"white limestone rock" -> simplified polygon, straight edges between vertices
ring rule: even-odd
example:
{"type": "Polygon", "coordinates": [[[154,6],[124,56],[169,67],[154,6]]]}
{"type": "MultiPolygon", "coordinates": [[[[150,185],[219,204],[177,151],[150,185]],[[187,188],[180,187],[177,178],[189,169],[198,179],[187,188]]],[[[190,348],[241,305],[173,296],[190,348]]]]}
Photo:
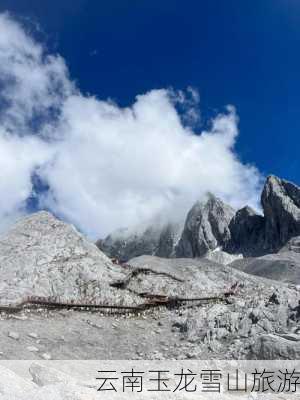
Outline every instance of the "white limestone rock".
{"type": "Polygon", "coordinates": [[[35,391],[38,387],[37,385],[29,380],[23,378],[18,375],[11,370],[0,365],[0,392],[1,398],[6,395],[9,396],[13,395],[20,396],[27,392],[35,391]]]}
{"type": "Polygon", "coordinates": [[[234,261],[243,258],[243,255],[241,254],[230,254],[226,252],[219,249],[216,249],[212,251],[209,251],[206,253],[204,258],[215,262],[224,265],[228,265],[234,261]]]}
{"type": "Polygon", "coordinates": [[[97,247],[82,236],[74,227],[59,220],[49,213],[43,211],[28,216],[21,220],[6,233],[0,237],[0,298],[1,304],[14,304],[22,301],[28,297],[35,296],[58,298],[62,301],[87,301],[94,300],[100,302],[108,301],[114,304],[134,303],[135,297],[125,291],[121,292],[109,286],[111,283],[122,278],[125,274],[121,267],[113,264],[97,247]]]}

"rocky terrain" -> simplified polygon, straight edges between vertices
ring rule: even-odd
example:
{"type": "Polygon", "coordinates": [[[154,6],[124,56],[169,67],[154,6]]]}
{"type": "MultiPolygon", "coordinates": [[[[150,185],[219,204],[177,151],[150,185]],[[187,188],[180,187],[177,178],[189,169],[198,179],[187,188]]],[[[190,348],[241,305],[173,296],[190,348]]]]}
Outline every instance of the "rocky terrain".
{"type": "MultiPolygon", "coordinates": [[[[235,260],[230,264],[231,266],[247,273],[256,275],[272,279],[291,284],[300,285],[300,255],[297,249],[292,245],[289,251],[289,244],[277,253],[269,254],[259,257],[242,258],[235,260]]],[[[293,242],[295,238],[290,241],[293,242]]]]}
{"type": "Polygon", "coordinates": [[[0,359],[257,359],[298,359],[300,355],[300,311],[297,307],[300,296],[300,251],[298,202],[300,190],[297,186],[274,177],[268,177],[262,195],[263,216],[246,207],[236,212],[210,193],[204,201],[196,203],[188,214],[184,225],[172,224],[142,229],[140,235],[121,233],[117,236],[112,235],[100,243],[107,255],[79,233],[74,227],[59,220],[46,211],[33,214],[21,220],[0,238],[0,317],[2,328],[0,334],[0,359]],[[114,262],[106,255],[127,259],[128,255],[135,256],[125,263],[114,262]]]}
{"type": "Polygon", "coordinates": [[[132,270],[140,269],[138,274],[129,273],[126,288],[120,290],[119,297],[126,296],[128,291],[140,294],[148,292],[169,296],[178,296],[190,299],[202,297],[217,297],[238,283],[236,293],[226,301],[222,299],[204,302],[197,300],[170,308],[162,306],[136,314],[109,314],[98,311],[48,310],[29,310],[16,314],[1,314],[0,354],[3,359],[143,359],[217,359],[270,358],[270,350],[260,343],[270,340],[272,344],[272,358],[298,358],[300,354],[300,337],[296,323],[289,318],[290,314],[289,306],[296,306],[300,293],[297,288],[266,279],[246,274],[230,267],[204,260],[176,259],[167,260],[151,256],[143,256],[132,260],[132,270]],[[274,346],[274,342],[279,346],[278,350],[274,346]]]}

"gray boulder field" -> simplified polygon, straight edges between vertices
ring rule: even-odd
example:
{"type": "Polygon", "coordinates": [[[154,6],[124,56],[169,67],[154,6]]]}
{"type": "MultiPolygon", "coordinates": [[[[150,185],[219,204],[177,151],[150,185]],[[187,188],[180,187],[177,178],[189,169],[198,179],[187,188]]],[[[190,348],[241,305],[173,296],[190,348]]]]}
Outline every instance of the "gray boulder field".
{"type": "Polygon", "coordinates": [[[132,267],[155,272],[155,274],[140,274],[131,279],[127,286],[132,291],[141,293],[148,292],[171,296],[178,296],[190,299],[195,298],[194,302],[188,303],[177,313],[171,310],[167,314],[171,325],[180,338],[180,342],[190,355],[191,358],[245,358],[249,357],[250,351],[261,335],[270,334],[287,334],[298,325],[290,319],[291,309],[296,306],[300,293],[298,289],[285,284],[241,272],[227,266],[223,266],[208,260],[200,259],[165,259],[149,256],[141,256],[130,261],[132,267]],[[236,288],[235,294],[228,298],[227,302],[219,301],[203,303],[201,301],[197,302],[196,298],[219,296],[232,288],[236,288]]]}

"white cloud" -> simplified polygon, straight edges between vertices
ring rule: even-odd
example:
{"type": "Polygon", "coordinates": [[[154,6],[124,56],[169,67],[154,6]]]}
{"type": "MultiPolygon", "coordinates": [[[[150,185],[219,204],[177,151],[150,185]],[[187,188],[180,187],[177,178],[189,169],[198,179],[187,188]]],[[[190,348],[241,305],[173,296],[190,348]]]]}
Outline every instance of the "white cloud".
{"type": "Polygon", "coordinates": [[[32,192],[31,175],[35,168],[47,160],[51,155],[51,149],[38,139],[30,136],[21,138],[13,134],[9,134],[0,128],[0,191],[1,195],[0,210],[0,229],[4,230],[8,225],[25,212],[24,208],[26,201],[32,192]]]}
{"type": "Polygon", "coordinates": [[[163,213],[173,218],[179,218],[193,202],[209,190],[234,205],[257,204],[260,175],[255,168],[241,163],[235,154],[234,146],[238,133],[236,112],[232,106],[215,118],[209,131],[194,133],[177,111],[177,104],[182,105],[188,122],[196,121],[200,114],[196,110],[199,100],[198,94],[193,88],[186,93],[167,90],[153,90],[138,96],[130,107],[122,108],[108,100],[102,101],[94,97],[83,96],[70,81],[65,64],[61,57],[46,55],[44,49],[25,33],[24,29],[7,15],[1,14],[0,19],[0,96],[7,102],[1,114],[0,149],[0,191],[6,206],[0,208],[0,220],[9,215],[10,221],[23,210],[24,202],[32,190],[31,176],[35,170],[49,185],[49,192],[40,196],[41,203],[75,224],[82,230],[93,237],[100,237],[121,226],[131,226],[163,213]]]}
{"type": "Polygon", "coordinates": [[[28,124],[36,123],[42,118],[45,120],[52,116],[61,106],[66,97],[74,90],[70,81],[67,75],[67,69],[62,58],[58,56],[46,55],[41,45],[35,42],[22,28],[22,27],[11,19],[8,14],[0,14],[0,98],[2,106],[1,109],[0,121],[3,127],[10,130],[17,129],[19,135],[27,132],[28,124]]]}

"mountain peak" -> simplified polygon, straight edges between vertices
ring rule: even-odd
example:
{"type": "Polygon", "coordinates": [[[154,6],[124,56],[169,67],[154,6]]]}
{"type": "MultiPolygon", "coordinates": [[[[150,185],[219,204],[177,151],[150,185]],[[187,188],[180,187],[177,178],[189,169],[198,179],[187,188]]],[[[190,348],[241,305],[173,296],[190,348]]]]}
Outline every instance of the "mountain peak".
{"type": "Polygon", "coordinates": [[[271,174],[267,179],[262,192],[261,200],[266,222],[266,247],[272,250],[277,250],[282,246],[292,237],[300,234],[300,187],[293,183],[277,177],[271,174]]]}
{"type": "Polygon", "coordinates": [[[210,250],[213,250],[220,246],[223,247],[229,242],[230,238],[229,224],[235,213],[233,209],[213,194],[209,193],[204,200],[196,202],[187,215],[184,229],[176,251],[177,257],[197,257],[202,256],[210,250]]]}

